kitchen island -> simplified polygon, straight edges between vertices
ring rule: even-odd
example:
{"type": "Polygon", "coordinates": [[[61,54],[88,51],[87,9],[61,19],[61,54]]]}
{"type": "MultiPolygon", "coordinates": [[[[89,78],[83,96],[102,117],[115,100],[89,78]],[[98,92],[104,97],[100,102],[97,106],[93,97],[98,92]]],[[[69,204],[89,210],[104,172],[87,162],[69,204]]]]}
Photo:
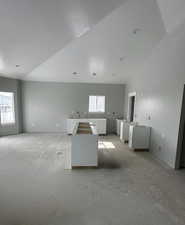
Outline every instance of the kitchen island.
{"type": "Polygon", "coordinates": [[[100,135],[106,135],[107,131],[106,133],[106,128],[107,120],[104,118],[70,118],[68,119],[67,120],[67,132],[68,134],[72,134],[77,123],[90,123],[95,125],[96,127],[97,133],[100,135]]]}
{"type": "Polygon", "coordinates": [[[67,155],[68,163],[68,169],[71,169],[79,167],[97,167],[98,165],[98,134],[96,128],[96,127],[93,123],[85,122],[80,122],[75,125],[72,136],[71,137],[71,150],[68,156],[67,155]]]}

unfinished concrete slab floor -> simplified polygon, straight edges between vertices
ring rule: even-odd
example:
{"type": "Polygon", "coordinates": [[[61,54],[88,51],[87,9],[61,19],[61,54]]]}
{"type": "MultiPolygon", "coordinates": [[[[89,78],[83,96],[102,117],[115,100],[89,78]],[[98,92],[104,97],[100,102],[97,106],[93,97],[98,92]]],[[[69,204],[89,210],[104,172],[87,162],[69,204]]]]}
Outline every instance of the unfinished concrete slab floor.
{"type": "Polygon", "coordinates": [[[163,167],[160,163],[153,159],[150,153],[134,153],[115,136],[100,137],[99,148],[99,169],[92,169],[64,170],[64,153],[70,146],[70,137],[64,135],[54,134],[25,134],[21,135],[5,137],[0,138],[0,225],[185,225],[185,171],[174,171],[171,169],[163,167]]]}

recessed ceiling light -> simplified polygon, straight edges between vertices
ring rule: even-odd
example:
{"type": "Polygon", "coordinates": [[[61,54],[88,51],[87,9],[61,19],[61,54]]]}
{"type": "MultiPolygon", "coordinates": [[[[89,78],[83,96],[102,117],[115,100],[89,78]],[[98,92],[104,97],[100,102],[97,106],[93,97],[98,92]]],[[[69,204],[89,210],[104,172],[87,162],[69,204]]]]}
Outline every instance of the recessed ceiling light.
{"type": "Polygon", "coordinates": [[[140,28],[136,28],[133,30],[133,34],[136,34],[142,30],[140,28]]]}
{"type": "Polygon", "coordinates": [[[96,73],[92,73],[93,77],[94,76],[98,75],[96,73]]]}
{"type": "Polygon", "coordinates": [[[20,67],[20,65],[18,64],[16,64],[16,67],[20,67]]]}

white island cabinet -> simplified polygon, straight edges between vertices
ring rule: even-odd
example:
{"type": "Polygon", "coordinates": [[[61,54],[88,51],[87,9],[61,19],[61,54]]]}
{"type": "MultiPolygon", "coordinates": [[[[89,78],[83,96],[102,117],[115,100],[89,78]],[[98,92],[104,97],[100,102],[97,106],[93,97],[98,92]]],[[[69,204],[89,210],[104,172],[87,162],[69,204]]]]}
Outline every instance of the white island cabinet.
{"type": "Polygon", "coordinates": [[[71,138],[71,148],[66,151],[65,154],[65,169],[71,169],[81,167],[97,167],[98,165],[98,136],[95,125],[91,123],[86,122],[81,123],[81,122],[75,125],[71,138]]]}
{"type": "Polygon", "coordinates": [[[100,135],[106,135],[106,119],[102,118],[79,118],[77,119],[67,119],[67,132],[68,134],[72,134],[76,124],[79,123],[91,123],[95,125],[97,130],[97,133],[100,135]]]}

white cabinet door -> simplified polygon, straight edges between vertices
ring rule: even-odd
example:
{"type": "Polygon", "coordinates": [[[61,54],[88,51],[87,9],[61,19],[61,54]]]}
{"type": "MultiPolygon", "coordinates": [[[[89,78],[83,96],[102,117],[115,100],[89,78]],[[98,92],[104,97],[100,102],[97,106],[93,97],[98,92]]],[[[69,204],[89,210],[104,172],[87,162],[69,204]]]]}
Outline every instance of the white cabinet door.
{"type": "Polygon", "coordinates": [[[142,126],[136,126],[132,125],[130,126],[129,135],[129,147],[135,149],[149,149],[150,137],[150,132],[151,128],[150,127],[142,126]]]}
{"type": "Polygon", "coordinates": [[[72,134],[72,126],[73,120],[69,119],[67,119],[67,134],[72,134]]]}
{"type": "Polygon", "coordinates": [[[105,136],[106,132],[106,119],[90,119],[90,123],[91,122],[96,125],[96,127],[98,134],[104,134],[105,136]]]}
{"type": "Polygon", "coordinates": [[[127,141],[129,140],[129,130],[130,124],[129,123],[125,121],[121,121],[120,130],[120,139],[126,142],[127,141]]]}
{"type": "Polygon", "coordinates": [[[98,164],[98,136],[96,135],[74,135],[76,136],[72,136],[71,141],[72,139],[71,156],[71,165],[72,167],[77,166],[97,166],[98,164]]]}
{"type": "Polygon", "coordinates": [[[129,143],[129,148],[133,148],[134,147],[133,144],[133,139],[135,139],[134,134],[134,126],[130,126],[129,131],[129,141],[128,145],[129,143]]]}
{"type": "Polygon", "coordinates": [[[118,118],[116,121],[116,132],[118,136],[120,135],[119,122],[118,118]]]}
{"type": "Polygon", "coordinates": [[[124,120],[117,119],[116,122],[116,132],[119,137],[120,135],[121,122],[124,120]]]}
{"type": "Polygon", "coordinates": [[[106,132],[106,120],[105,119],[103,120],[98,120],[98,126],[99,134],[104,134],[105,136],[106,132]]]}
{"type": "Polygon", "coordinates": [[[102,134],[100,132],[99,125],[99,121],[96,119],[89,119],[89,122],[93,123],[96,127],[97,133],[100,134],[102,134]]]}

